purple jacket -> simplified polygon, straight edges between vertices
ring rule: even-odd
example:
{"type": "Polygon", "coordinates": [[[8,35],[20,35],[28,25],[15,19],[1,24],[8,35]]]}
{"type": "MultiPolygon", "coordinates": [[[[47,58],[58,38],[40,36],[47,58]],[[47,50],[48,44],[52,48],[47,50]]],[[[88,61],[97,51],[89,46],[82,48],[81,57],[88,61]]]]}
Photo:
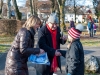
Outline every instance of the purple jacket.
{"type": "Polygon", "coordinates": [[[71,21],[70,24],[70,28],[75,27],[74,21],[71,21]]]}

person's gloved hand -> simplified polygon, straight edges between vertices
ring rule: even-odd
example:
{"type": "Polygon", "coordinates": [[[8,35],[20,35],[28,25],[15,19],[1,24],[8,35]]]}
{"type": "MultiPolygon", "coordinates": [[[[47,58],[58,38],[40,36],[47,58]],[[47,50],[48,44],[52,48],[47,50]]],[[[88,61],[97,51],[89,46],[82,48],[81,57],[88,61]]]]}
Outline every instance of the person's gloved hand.
{"type": "Polygon", "coordinates": [[[67,75],[72,75],[69,73],[67,73],[67,75]]]}

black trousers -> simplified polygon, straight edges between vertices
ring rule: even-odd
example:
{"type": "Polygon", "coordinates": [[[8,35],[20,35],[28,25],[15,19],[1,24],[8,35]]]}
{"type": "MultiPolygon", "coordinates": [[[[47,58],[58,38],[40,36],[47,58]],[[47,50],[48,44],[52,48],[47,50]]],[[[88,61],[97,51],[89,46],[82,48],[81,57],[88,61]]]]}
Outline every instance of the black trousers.
{"type": "Polygon", "coordinates": [[[91,27],[89,30],[90,31],[89,34],[90,32],[90,37],[93,37],[93,29],[91,27]]]}

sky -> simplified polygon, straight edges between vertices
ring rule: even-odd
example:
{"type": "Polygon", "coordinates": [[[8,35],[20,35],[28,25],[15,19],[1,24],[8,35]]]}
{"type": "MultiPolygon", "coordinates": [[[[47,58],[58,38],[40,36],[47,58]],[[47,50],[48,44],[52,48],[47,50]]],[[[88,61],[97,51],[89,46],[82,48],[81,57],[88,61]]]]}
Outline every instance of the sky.
{"type": "MultiPolygon", "coordinates": [[[[93,6],[93,5],[92,1],[94,0],[75,0],[77,4],[75,5],[80,5],[89,6],[93,6]]],[[[70,4],[73,4],[73,2],[69,1],[70,4]]],[[[66,2],[66,4],[67,4],[67,3],[66,2]]]]}
{"type": "MultiPolygon", "coordinates": [[[[26,0],[15,0],[17,1],[17,5],[20,6],[25,6],[26,0]]],[[[6,0],[3,1],[6,2],[6,0]]]]}
{"type": "MultiPolygon", "coordinates": [[[[92,0],[78,0],[78,3],[78,4],[88,6],[92,6],[93,4],[92,5],[92,0]]],[[[18,7],[19,6],[25,6],[26,0],[17,0],[18,7]]],[[[6,0],[3,1],[6,2],[6,0]]],[[[76,1],[77,1],[77,0],[76,0],[76,1]]]]}

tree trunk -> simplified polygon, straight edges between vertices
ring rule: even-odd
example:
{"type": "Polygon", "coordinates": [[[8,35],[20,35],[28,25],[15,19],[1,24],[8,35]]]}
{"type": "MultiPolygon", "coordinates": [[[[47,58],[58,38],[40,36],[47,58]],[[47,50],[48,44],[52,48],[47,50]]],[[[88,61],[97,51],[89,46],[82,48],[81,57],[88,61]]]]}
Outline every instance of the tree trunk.
{"type": "Polygon", "coordinates": [[[33,3],[34,0],[30,0],[30,7],[31,15],[33,15],[33,5],[34,1],[33,3]]]}
{"type": "Polygon", "coordinates": [[[3,0],[0,0],[0,17],[2,14],[2,12],[3,0]]]}
{"type": "Polygon", "coordinates": [[[99,21],[98,29],[100,32],[100,16],[98,17],[99,21]]]}
{"type": "Polygon", "coordinates": [[[65,15],[64,10],[65,4],[65,0],[62,0],[62,2],[60,6],[60,13],[61,25],[64,31],[66,30],[65,22],[64,21],[65,15]]]}
{"type": "Polygon", "coordinates": [[[75,24],[76,22],[76,14],[77,10],[75,4],[76,6],[75,0],[74,1],[74,7],[75,19],[75,24]]]}
{"type": "Polygon", "coordinates": [[[34,13],[32,14],[37,15],[37,10],[38,12],[37,7],[37,1],[35,0],[33,0],[33,11],[34,13]]]}
{"type": "Polygon", "coordinates": [[[59,28],[60,26],[60,12],[59,5],[57,9],[57,13],[59,24],[59,28]]]}
{"type": "Polygon", "coordinates": [[[51,0],[52,3],[51,6],[52,4],[51,13],[53,13],[55,12],[55,0],[51,0]]]}
{"type": "Polygon", "coordinates": [[[75,24],[76,22],[76,10],[75,12],[75,24]]]}
{"type": "Polygon", "coordinates": [[[16,15],[16,19],[21,20],[21,17],[22,15],[19,11],[16,0],[12,0],[15,12],[16,15]]]}
{"type": "Polygon", "coordinates": [[[11,2],[10,4],[11,0],[7,0],[7,18],[10,19],[11,19],[11,2]]]}

